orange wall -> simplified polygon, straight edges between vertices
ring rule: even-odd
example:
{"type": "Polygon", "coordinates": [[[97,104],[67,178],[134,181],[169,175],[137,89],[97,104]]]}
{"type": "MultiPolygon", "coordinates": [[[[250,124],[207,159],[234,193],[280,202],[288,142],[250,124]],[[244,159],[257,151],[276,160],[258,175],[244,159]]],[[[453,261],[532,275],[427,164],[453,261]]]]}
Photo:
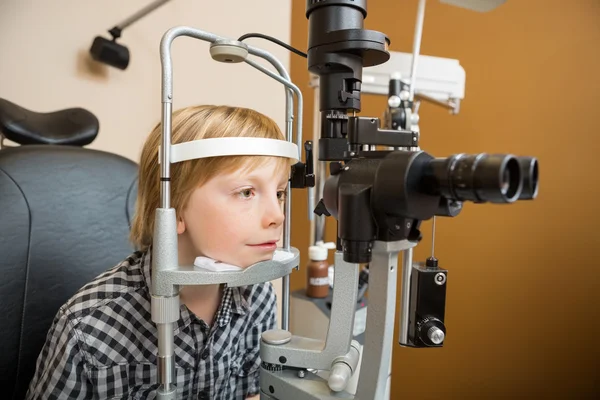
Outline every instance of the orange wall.
{"type": "MultiPolygon", "coordinates": [[[[600,2],[596,0],[561,1],[555,0],[510,1],[491,13],[481,14],[431,1],[427,3],[421,54],[458,59],[466,71],[466,96],[459,115],[453,117],[439,107],[421,104],[421,148],[439,157],[457,153],[498,152],[539,157],[541,179],[539,196],[536,201],[509,205],[468,205],[457,219],[437,219],[436,255],[450,272],[447,300],[447,338],[444,349],[420,350],[394,347],[392,398],[447,399],[484,398],[512,398],[525,394],[532,398],[581,398],[600,394],[600,353],[598,349],[600,306],[600,265],[596,251],[600,246],[598,203],[600,188],[598,169],[600,122],[600,2]]],[[[411,52],[418,0],[370,0],[365,27],[385,32],[392,40],[391,51],[411,52]]],[[[294,194],[292,244],[302,250],[302,263],[306,262],[309,233],[304,192],[294,194]]],[[[312,137],[312,90],[308,86],[306,60],[295,55],[291,56],[292,79],[302,88],[305,101],[305,139],[312,137]]],[[[306,1],[294,0],[292,12],[292,45],[305,51],[307,44],[306,1]]],[[[386,103],[385,98],[365,94],[361,115],[381,117],[386,103]]],[[[431,222],[423,223],[424,240],[416,249],[415,260],[424,260],[429,254],[431,222]]],[[[293,290],[305,287],[305,269],[292,275],[293,290]]],[[[335,223],[328,222],[326,239],[335,240],[335,223]]]]}

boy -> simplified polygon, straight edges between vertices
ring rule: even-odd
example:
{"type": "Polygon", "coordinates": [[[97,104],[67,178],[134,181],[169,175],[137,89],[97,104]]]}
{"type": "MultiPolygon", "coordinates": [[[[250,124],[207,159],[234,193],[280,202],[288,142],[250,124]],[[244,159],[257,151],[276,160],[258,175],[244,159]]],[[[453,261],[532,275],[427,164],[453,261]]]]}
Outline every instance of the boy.
{"type": "MultiPolygon", "coordinates": [[[[154,398],[158,384],[156,361],[158,340],[150,309],[151,265],[154,217],[160,198],[158,151],[161,141],[160,123],[149,135],[141,154],[138,196],[130,238],[139,250],[82,288],[58,312],[37,362],[37,369],[28,391],[28,399],[132,398],[137,399],[154,398]]],[[[260,261],[271,259],[282,233],[284,217],[282,205],[291,164],[290,159],[279,157],[249,156],[230,156],[196,159],[171,165],[171,204],[177,215],[179,265],[191,265],[198,255],[243,268],[260,261]]],[[[276,327],[276,300],[272,284],[267,283],[245,287],[225,287],[221,285],[180,286],[180,317],[174,332],[177,398],[221,399],[225,400],[244,399],[259,394],[259,346],[261,333],[276,327]]],[[[230,137],[257,137],[286,140],[274,121],[252,110],[225,106],[197,106],[176,111],[172,118],[172,144],[207,138],[230,137]]]]}

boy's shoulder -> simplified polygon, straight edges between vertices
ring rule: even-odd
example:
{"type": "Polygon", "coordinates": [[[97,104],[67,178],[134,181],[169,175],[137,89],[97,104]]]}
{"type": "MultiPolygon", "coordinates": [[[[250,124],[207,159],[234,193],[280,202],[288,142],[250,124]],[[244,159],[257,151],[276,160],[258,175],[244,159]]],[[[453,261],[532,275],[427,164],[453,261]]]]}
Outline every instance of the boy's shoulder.
{"type": "Polygon", "coordinates": [[[81,288],[61,307],[60,311],[70,319],[72,323],[79,321],[100,308],[124,301],[131,302],[132,296],[143,295],[148,292],[146,280],[150,270],[148,252],[137,251],[131,254],[119,263],[96,277],[81,288]]]}

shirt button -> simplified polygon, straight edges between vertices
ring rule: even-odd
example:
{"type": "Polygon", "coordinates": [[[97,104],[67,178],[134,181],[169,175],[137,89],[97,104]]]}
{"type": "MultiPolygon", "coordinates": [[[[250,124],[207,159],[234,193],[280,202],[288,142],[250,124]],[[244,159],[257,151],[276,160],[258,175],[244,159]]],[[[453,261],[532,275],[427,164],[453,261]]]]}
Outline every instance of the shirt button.
{"type": "Polygon", "coordinates": [[[205,360],[207,359],[209,355],[209,351],[206,349],[202,352],[201,357],[204,361],[205,360]]]}
{"type": "Polygon", "coordinates": [[[201,391],[198,396],[198,399],[201,400],[208,400],[209,398],[209,393],[206,391],[201,391]]]}

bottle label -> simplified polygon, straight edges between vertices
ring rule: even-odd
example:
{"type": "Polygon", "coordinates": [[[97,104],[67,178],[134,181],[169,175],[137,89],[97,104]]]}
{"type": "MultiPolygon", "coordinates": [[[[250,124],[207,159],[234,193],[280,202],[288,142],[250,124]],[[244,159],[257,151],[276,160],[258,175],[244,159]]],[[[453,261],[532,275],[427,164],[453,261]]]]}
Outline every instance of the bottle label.
{"type": "Polygon", "coordinates": [[[329,281],[328,277],[311,277],[309,280],[309,284],[312,286],[324,286],[329,285],[329,281]]]}

